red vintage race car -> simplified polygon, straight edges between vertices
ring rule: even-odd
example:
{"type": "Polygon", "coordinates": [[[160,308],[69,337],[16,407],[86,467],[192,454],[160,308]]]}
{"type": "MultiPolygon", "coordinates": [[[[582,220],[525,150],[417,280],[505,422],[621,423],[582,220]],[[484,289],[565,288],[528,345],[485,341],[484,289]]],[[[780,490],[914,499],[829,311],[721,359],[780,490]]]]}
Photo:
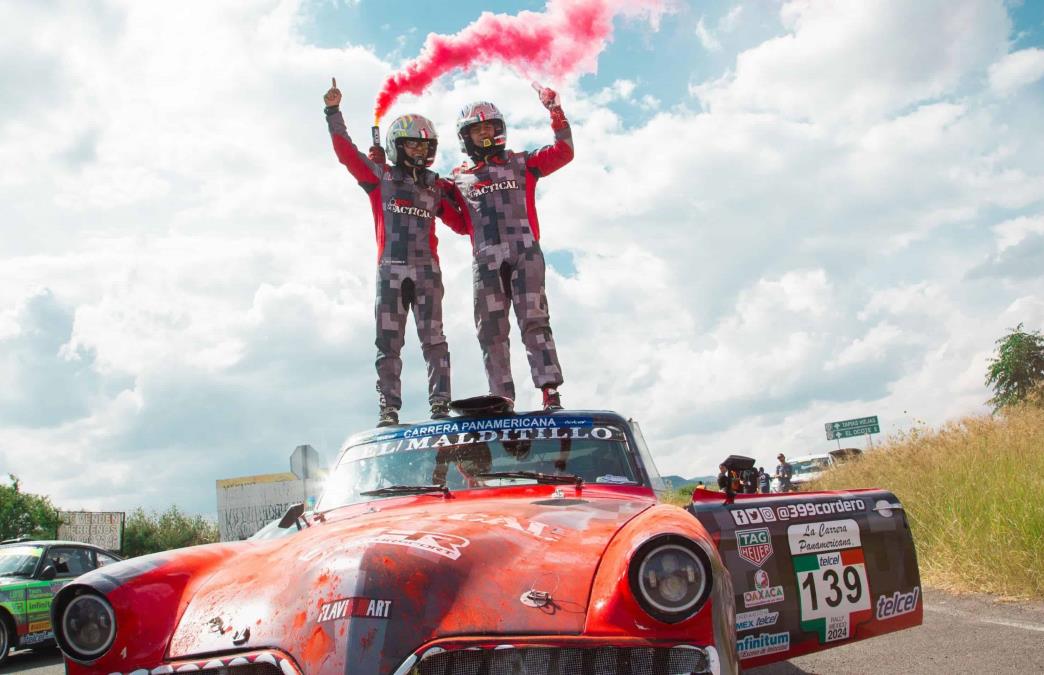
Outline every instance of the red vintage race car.
{"type": "Polygon", "coordinates": [[[614,674],[737,673],[740,669],[916,625],[922,610],[913,545],[901,507],[893,495],[884,491],[753,496],[728,500],[720,493],[698,491],[689,510],[658,502],[663,485],[637,423],[610,412],[560,411],[552,413],[486,414],[372,430],[348,439],[313,514],[289,513],[284,537],[195,547],[129,560],[83,576],[57,595],[52,609],[56,633],[70,675],[193,672],[217,675],[366,674],[614,674]]]}

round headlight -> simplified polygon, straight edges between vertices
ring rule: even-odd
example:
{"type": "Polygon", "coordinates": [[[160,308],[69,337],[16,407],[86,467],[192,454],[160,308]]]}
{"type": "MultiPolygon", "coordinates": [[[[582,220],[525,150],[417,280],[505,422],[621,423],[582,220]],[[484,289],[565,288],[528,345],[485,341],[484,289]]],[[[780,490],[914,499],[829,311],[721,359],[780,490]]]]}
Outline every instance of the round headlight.
{"type": "Polygon", "coordinates": [[[632,560],[629,573],[632,591],[643,609],[653,617],[665,622],[674,623],[688,618],[697,612],[709,596],[711,588],[710,564],[707,555],[695,542],[680,536],[670,535],[654,538],[640,547],[632,560]]]}
{"type": "Polygon", "coordinates": [[[73,598],[64,608],[61,618],[60,631],[66,645],[74,654],[69,655],[85,660],[92,659],[101,655],[110,647],[115,637],[116,626],[113,609],[106,599],[93,593],[84,593],[73,598]]]}

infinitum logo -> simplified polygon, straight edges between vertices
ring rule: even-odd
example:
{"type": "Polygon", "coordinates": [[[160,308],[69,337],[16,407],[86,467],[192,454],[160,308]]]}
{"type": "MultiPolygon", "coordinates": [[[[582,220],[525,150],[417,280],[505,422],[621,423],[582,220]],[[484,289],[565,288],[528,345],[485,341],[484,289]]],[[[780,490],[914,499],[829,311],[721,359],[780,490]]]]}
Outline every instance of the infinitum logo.
{"type": "Polygon", "coordinates": [[[740,658],[745,659],[789,650],[790,635],[788,631],[779,633],[764,633],[756,635],[748,635],[737,641],[737,646],[740,658]]]}

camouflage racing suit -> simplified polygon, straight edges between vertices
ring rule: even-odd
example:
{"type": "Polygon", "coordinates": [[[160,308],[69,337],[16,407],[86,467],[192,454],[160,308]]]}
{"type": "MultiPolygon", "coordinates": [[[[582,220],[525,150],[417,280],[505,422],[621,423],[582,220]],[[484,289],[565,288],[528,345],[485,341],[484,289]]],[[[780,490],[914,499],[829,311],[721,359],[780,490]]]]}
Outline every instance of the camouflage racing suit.
{"type": "Polygon", "coordinates": [[[456,230],[462,230],[463,224],[454,204],[447,199],[446,191],[453,188],[433,172],[375,163],[358,149],[349,136],[340,110],[327,112],[327,121],[336,155],[368,195],[374,220],[378,252],[376,303],[377,388],[381,407],[401,408],[401,352],[404,342],[407,314],[411,308],[427,366],[429,403],[450,401],[450,356],[443,330],[442,303],[444,292],[439,264],[434,220],[436,215],[456,230]]]}
{"type": "Polygon", "coordinates": [[[560,386],[563,378],[551,329],[545,289],[545,262],[538,242],[540,233],[535,204],[535,188],[538,180],[567,164],[574,157],[570,127],[560,107],[551,116],[556,143],[532,152],[503,151],[476,163],[453,170],[452,180],[457,188],[455,198],[461,206],[466,233],[470,234],[473,246],[474,315],[491,394],[515,399],[515,390],[510,368],[508,308],[512,305],[526,350],[534,385],[539,388],[560,386]]]}

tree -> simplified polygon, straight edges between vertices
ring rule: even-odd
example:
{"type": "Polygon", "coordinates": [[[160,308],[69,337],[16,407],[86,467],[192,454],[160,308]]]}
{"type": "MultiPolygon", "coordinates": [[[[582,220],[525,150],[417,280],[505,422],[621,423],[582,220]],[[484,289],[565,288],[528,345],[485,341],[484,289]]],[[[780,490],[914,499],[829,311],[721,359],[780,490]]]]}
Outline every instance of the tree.
{"type": "Polygon", "coordinates": [[[1027,401],[1044,386],[1044,338],[1039,331],[1025,332],[1021,322],[1007,335],[997,340],[997,354],[989,363],[986,378],[986,384],[993,389],[995,395],[988,401],[996,411],[1004,407],[1027,401]]]}
{"type": "Polygon", "coordinates": [[[217,525],[198,515],[190,516],[183,513],[174,504],[163,514],[147,513],[141,508],[135,509],[127,519],[124,526],[123,556],[131,557],[183,547],[216,542],[219,538],[217,525]]]}
{"type": "Polygon", "coordinates": [[[9,475],[12,485],[0,485],[0,540],[23,536],[42,539],[54,539],[60,521],[58,511],[46,496],[22,492],[18,478],[13,475],[9,475]]]}

